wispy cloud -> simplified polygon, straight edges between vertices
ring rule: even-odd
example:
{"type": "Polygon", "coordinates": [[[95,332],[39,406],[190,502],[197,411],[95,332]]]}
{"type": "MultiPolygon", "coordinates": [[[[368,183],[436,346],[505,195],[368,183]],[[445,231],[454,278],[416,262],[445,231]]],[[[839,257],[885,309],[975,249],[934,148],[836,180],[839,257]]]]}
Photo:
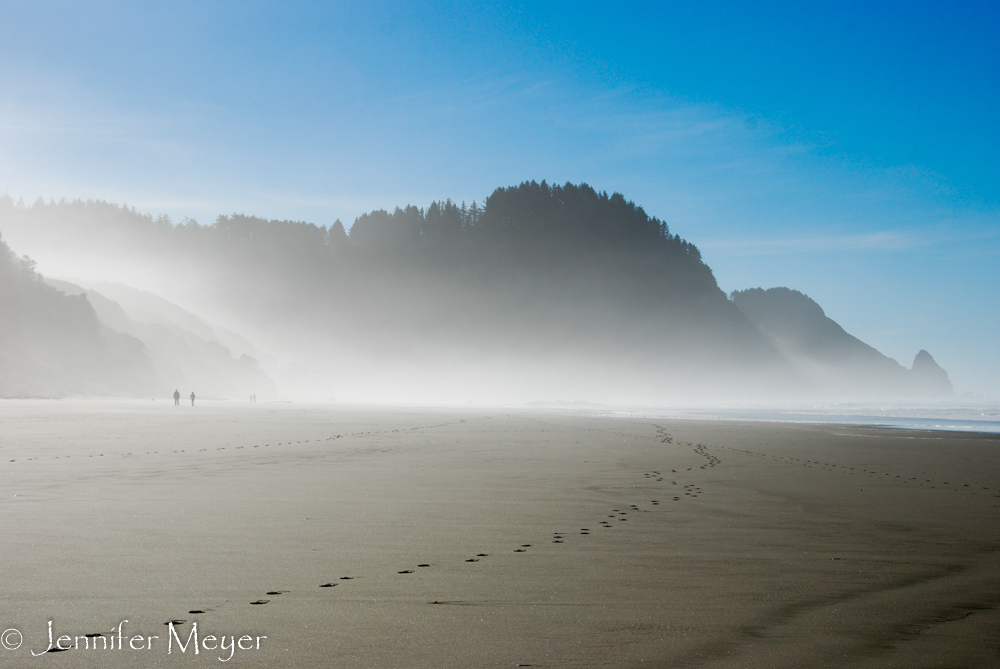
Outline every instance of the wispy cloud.
{"type": "Polygon", "coordinates": [[[125,146],[150,156],[173,157],[188,157],[196,151],[195,143],[187,139],[178,131],[202,124],[207,117],[219,115],[221,109],[208,105],[187,105],[171,113],[156,113],[129,111],[116,108],[102,108],[52,105],[0,104],[0,146],[30,145],[48,147],[58,143],[74,149],[83,146],[125,146]]]}
{"type": "Polygon", "coordinates": [[[939,246],[944,243],[967,242],[973,239],[996,239],[1000,234],[996,231],[983,230],[976,233],[965,232],[961,233],[923,230],[887,230],[861,234],[849,234],[783,238],[710,239],[698,241],[698,248],[722,256],[751,256],[814,253],[853,252],[898,252],[924,247],[939,246]]]}

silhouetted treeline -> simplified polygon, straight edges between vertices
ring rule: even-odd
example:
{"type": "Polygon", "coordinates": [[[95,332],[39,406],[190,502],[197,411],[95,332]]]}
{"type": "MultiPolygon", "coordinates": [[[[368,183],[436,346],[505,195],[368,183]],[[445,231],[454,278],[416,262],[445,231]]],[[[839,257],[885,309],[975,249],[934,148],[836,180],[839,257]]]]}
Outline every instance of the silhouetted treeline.
{"type": "MultiPolygon", "coordinates": [[[[654,248],[664,253],[700,256],[694,246],[671,234],[666,224],[647,215],[642,209],[619,194],[598,193],[586,184],[551,187],[544,182],[524,182],[518,187],[498,188],[480,208],[474,201],[468,208],[448,200],[433,203],[425,210],[412,206],[390,212],[378,210],[357,218],[350,232],[350,242],[375,247],[427,243],[498,244],[521,249],[542,248],[548,251],[572,251],[596,245],[604,246],[606,251],[619,246],[654,248]]],[[[327,238],[334,245],[348,241],[332,231],[327,238]]]]}
{"type": "Polygon", "coordinates": [[[478,246],[519,250],[542,249],[547,253],[575,253],[581,249],[602,246],[604,253],[623,248],[653,250],[667,257],[688,256],[700,261],[698,249],[670,232],[668,226],[619,194],[599,193],[587,185],[550,186],[545,182],[526,182],[517,187],[499,188],[482,205],[458,205],[450,200],[431,203],[425,210],[411,205],[391,211],[377,210],[358,216],[348,234],[339,219],[328,228],[302,222],[270,220],[240,214],[220,215],[212,225],[201,225],[187,218],[175,225],[168,216],[153,216],[101,201],[46,202],[40,199],[32,206],[14,205],[8,196],[0,196],[0,213],[10,215],[15,208],[29,219],[45,219],[60,213],[64,230],[75,241],[114,246],[127,242],[163,251],[163,245],[255,254],[280,262],[312,263],[341,259],[339,254],[365,252],[413,254],[430,247],[445,246],[451,254],[457,244],[467,249],[478,246]]]}
{"type": "Polygon", "coordinates": [[[426,209],[410,206],[366,213],[356,219],[348,234],[339,220],[328,227],[301,222],[270,220],[239,214],[218,217],[211,226],[187,220],[175,225],[166,216],[155,217],[103,202],[36,202],[33,206],[16,208],[8,197],[5,208],[9,216],[24,219],[27,227],[54,233],[51,243],[121,261],[149,258],[176,265],[178,273],[194,273],[220,287],[229,284],[237,296],[249,289],[259,298],[304,307],[376,298],[392,303],[413,298],[416,289],[465,295],[471,288],[521,294],[533,301],[548,293],[612,299],[627,291],[629,303],[650,304],[706,292],[723,297],[695,246],[670,233],[668,226],[619,194],[599,193],[587,185],[548,186],[543,180],[495,190],[482,205],[458,205],[450,200],[431,203],[426,209]]]}

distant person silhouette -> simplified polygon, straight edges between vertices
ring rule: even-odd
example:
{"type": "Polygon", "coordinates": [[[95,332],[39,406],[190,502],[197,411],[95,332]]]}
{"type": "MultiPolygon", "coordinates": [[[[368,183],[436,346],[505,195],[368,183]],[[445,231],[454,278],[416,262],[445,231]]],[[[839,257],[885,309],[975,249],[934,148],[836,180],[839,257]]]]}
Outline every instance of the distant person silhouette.
{"type": "Polygon", "coordinates": [[[194,406],[195,404],[195,393],[192,391],[190,395],[191,405],[194,406]]]}
{"type": "Polygon", "coordinates": [[[173,393],[173,397],[175,404],[175,406],[179,406],[179,402],[180,396],[179,390],[175,389],[175,392],[173,393]]]}

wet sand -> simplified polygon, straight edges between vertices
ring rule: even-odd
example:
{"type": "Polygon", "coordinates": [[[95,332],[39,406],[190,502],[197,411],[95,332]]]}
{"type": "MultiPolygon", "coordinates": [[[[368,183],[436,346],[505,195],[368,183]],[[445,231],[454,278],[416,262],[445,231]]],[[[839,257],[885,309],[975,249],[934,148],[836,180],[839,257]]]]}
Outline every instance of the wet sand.
{"type": "Polygon", "coordinates": [[[662,420],[499,410],[352,409],[272,404],[203,403],[194,408],[162,402],[6,401],[0,403],[2,629],[19,629],[24,644],[0,653],[4,666],[97,667],[215,665],[230,651],[166,652],[169,620],[184,641],[196,621],[200,635],[263,637],[260,649],[235,650],[229,665],[255,667],[995,667],[1000,660],[1000,437],[984,435],[781,424],[662,420]],[[77,649],[31,657],[47,647],[47,624],[75,639],[88,633],[114,637],[124,619],[125,650],[77,649]],[[155,636],[151,649],[130,650],[128,639],[155,636]]]}

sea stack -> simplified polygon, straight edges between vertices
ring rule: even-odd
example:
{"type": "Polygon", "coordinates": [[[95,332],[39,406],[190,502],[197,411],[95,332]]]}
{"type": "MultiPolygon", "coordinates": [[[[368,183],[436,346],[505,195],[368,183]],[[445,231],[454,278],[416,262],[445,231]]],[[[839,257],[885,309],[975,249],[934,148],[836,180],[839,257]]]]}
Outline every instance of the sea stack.
{"type": "Polygon", "coordinates": [[[953,387],[947,372],[937,364],[933,357],[925,350],[920,350],[915,357],[911,369],[911,373],[918,386],[929,394],[945,395],[953,393],[953,387]]]}

